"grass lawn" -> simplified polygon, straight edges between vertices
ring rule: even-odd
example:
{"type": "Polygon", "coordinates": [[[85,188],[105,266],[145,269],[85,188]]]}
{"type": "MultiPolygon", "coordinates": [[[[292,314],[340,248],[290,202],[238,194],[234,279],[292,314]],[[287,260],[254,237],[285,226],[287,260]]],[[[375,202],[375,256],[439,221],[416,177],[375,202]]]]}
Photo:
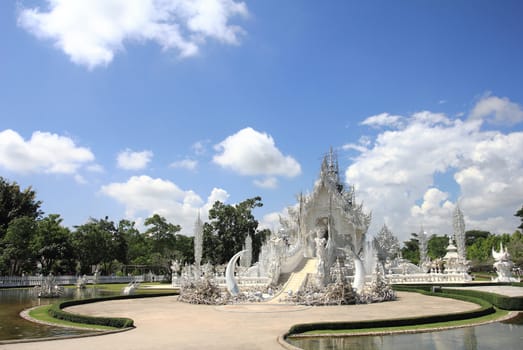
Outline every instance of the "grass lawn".
{"type": "Polygon", "coordinates": [[[102,331],[109,330],[115,330],[119,328],[114,327],[103,326],[99,325],[85,324],[71,322],[54,318],[47,313],[51,305],[45,305],[33,309],[29,312],[29,316],[39,321],[50,323],[63,326],[76,327],[89,329],[93,329],[102,331]]]}
{"type": "MultiPolygon", "coordinates": [[[[509,311],[498,309],[496,307],[496,312],[492,314],[480,317],[463,320],[455,321],[422,324],[409,326],[387,327],[353,329],[331,330],[324,330],[310,331],[297,334],[300,335],[308,335],[331,334],[345,334],[349,335],[355,333],[391,332],[397,331],[414,330],[427,329],[434,328],[455,327],[471,325],[496,320],[507,315],[509,311]]],[[[292,334],[288,337],[292,338],[292,334]]]]}

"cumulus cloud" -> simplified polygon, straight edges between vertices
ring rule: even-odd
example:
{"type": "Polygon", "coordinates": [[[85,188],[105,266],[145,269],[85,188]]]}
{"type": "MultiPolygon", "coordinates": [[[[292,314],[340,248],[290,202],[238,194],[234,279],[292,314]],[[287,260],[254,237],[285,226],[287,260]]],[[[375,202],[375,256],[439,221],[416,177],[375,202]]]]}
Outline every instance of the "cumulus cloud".
{"type": "MultiPolygon", "coordinates": [[[[374,234],[385,223],[397,234],[406,240],[411,232],[417,232],[422,224],[430,233],[445,234],[452,233],[452,213],[458,200],[464,213],[467,227],[488,230],[496,233],[513,231],[518,225],[513,215],[520,206],[523,195],[523,137],[523,132],[513,132],[505,134],[499,131],[482,131],[482,120],[475,117],[465,120],[451,119],[442,114],[423,111],[404,118],[405,124],[400,128],[385,131],[377,135],[373,143],[350,145],[345,145],[344,149],[356,149],[360,152],[346,171],[347,182],[355,185],[359,199],[364,201],[366,207],[373,212],[373,223],[369,233],[374,234]],[[457,196],[453,199],[446,188],[458,188],[457,196]]],[[[517,120],[518,110],[513,108],[512,114],[504,119],[517,120]]],[[[480,109],[481,100],[470,112],[471,116],[480,109]]]]}
{"type": "Polygon", "coordinates": [[[29,140],[25,140],[21,135],[10,129],[8,129],[0,132],[0,166],[10,171],[18,173],[46,173],[78,175],[74,177],[80,182],[86,181],[76,173],[83,167],[97,167],[93,162],[95,158],[92,152],[87,148],[77,146],[73,140],[67,137],[47,132],[35,131],[29,140]]]}
{"type": "Polygon", "coordinates": [[[290,156],[284,156],[276,146],[272,137],[266,133],[262,133],[248,127],[241,130],[234,134],[214,147],[219,153],[213,157],[213,161],[224,168],[228,168],[242,175],[248,175],[255,176],[259,175],[270,176],[279,176],[293,177],[301,174],[301,166],[295,159],[290,156]]]}
{"type": "Polygon", "coordinates": [[[125,214],[126,218],[140,222],[144,217],[148,217],[156,213],[164,217],[169,221],[182,226],[182,233],[188,235],[192,235],[195,221],[200,211],[202,220],[207,220],[207,216],[208,211],[217,200],[224,202],[230,197],[224,189],[214,188],[205,201],[197,194],[191,190],[182,190],[174,183],[168,180],[141,175],[129,178],[126,182],[117,182],[102,186],[100,192],[105,195],[112,198],[125,206],[125,214]]]}
{"type": "Polygon", "coordinates": [[[233,0],[59,0],[47,0],[46,9],[34,8],[21,8],[18,19],[18,25],[40,38],[52,40],[55,46],[69,56],[72,62],[91,68],[108,65],[113,59],[116,52],[124,50],[124,44],[131,42],[142,43],[148,41],[156,42],[163,50],[175,49],[182,58],[196,55],[207,38],[211,38],[227,44],[238,44],[240,36],[245,33],[241,27],[229,23],[231,18],[237,16],[246,17],[248,13],[246,3],[233,0]]]}
{"type": "Polygon", "coordinates": [[[195,160],[191,159],[184,159],[182,160],[173,162],[170,165],[171,168],[180,168],[190,170],[195,170],[198,164],[199,163],[195,160]]]}
{"type": "Polygon", "coordinates": [[[360,124],[375,127],[398,127],[402,125],[402,116],[392,115],[388,113],[383,113],[376,115],[367,118],[360,124]]]}
{"type": "Polygon", "coordinates": [[[502,98],[488,95],[478,101],[470,114],[470,118],[475,119],[484,119],[495,124],[504,124],[513,125],[523,121],[523,109],[519,104],[512,102],[506,97],[502,98]]]}
{"type": "Polygon", "coordinates": [[[278,184],[278,179],[274,177],[267,177],[267,178],[260,180],[254,180],[254,184],[259,187],[261,188],[265,188],[272,189],[277,188],[278,184]]]}
{"type": "Polygon", "coordinates": [[[129,149],[126,149],[118,154],[117,159],[117,167],[128,170],[139,170],[144,169],[151,160],[153,156],[153,152],[148,150],[141,151],[139,152],[135,152],[129,149]]]}
{"type": "Polygon", "coordinates": [[[202,140],[195,142],[191,147],[195,154],[198,155],[202,155],[206,153],[207,151],[207,146],[210,141],[208,140],[202,140]]]}

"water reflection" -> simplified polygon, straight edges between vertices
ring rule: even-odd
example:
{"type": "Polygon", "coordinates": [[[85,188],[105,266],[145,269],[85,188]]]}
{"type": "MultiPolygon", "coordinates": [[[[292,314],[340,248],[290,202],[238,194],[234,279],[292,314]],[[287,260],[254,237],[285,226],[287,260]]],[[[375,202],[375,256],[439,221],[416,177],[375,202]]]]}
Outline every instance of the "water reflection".
{"type": "Polygon", "coordinates": [[[499,322],[473,327],[468,327],[444,331],[412,334],[403,334],[383,336],[336,337],[302,338],[292,339],[288,341],[296,346],[307,350],[311,349],[328,350],[363,349],[383,350],[400,349],[412,350],[416,349],[439,350],[455,349],[462,350],[497,349],[507,350],[512,349],[521,349],[523,338],[523,312],[517,318],[506,322],[499,322]]]}
{"type": "Polygon", "coordinates": [[[60,298],[46,299],[37,297],[37,291],[31,287],[26,289],[0,289],[0,340],[36,338],[88,333],[88,331],[49,326],[37,324],[26,320],[20,317],[19,313],[23,310],[31,307],[53,303],[64,300],[86,298],[98,296],[105,294],[95,288],[78,289],[74,288],[66,288],[64,296],[60,298]]]}

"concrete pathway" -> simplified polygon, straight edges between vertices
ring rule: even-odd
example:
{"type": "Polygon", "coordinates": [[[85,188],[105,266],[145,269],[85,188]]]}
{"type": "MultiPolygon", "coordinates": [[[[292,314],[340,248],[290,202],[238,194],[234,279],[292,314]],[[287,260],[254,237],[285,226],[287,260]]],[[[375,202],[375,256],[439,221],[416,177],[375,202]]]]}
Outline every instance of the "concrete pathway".
{"type": "Polygon", "coordinates": [[[175,296],[139,299],[117,300],[71,307],[66,311],[90,315],[131,317],[135,322],[136,329],[124,332],[94,337],[56,340],[41,342],[0,345],[0,349],[11,350],[25,349],[44,350],[69,349],[76,350],[108,350],[123,349],[130,350],[153,349],[268,349],[282,349],[276,338],[287,331],[294,324],[300,323],[330,321],[350,321],[407,317],[467,311],[478,308],[475,304],[452,299],[426,296],[420,294],[399,292],[397,301],[364,305],[317,307],[308,307],[282,304],[278,305],[268,305],[258,304],[215,306],[193,305],[178,302],[175,296]]]}
{"type": "Polygon", "coordinates": [[[489,286],[478,286],[456,287],[445,287],[443,284],[442,287],[450,289],[466,289],[479,291],[493,293],[503,295],[510,297],[523,297],[523,287],[505,286],[495,286],[497,285],[489,286]]]}

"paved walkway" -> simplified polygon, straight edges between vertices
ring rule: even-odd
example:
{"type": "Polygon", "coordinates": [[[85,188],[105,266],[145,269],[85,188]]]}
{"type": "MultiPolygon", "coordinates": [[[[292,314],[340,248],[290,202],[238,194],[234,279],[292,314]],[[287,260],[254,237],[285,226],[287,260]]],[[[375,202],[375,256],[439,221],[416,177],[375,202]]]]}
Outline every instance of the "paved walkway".
{"type": "Polygon", "coordinates": [[[194,305],[178,302],[175,296],[139,299],[117,300],[70,307],[68,311],[90,315],[131,317],[135,322],[136,329],[124,332],[94,337],[56,340],[41,342],[0,345],[0,349],[13,350],[23,349],[46,350],[66,349],[83,350],[106,350],[123,349],[130,350],[153,349],[268,349],[282,349],[276,338],[290,329],[291,325],[299,323],[333,321],[349,321],[407,317],[456,312],[477,309],[478,305],[452,299],[425,296],[420,294],[399,292],[397,301],[364,305],[321,307],[309,307],[289,305],[267,305],[257,304],[216,306],[194,305]]]}
{"type": "MultiPolygon", "coordinates": [[[[464,289],[473,290],[492,293],[503,295],[510,297],[523,297],[523,287],[503,286],[493,286],[478,286],[456,287],[451,287],[448,289],[464,289]]],[[[443,286],[444,288],[448,287],[443,286]]]]}

